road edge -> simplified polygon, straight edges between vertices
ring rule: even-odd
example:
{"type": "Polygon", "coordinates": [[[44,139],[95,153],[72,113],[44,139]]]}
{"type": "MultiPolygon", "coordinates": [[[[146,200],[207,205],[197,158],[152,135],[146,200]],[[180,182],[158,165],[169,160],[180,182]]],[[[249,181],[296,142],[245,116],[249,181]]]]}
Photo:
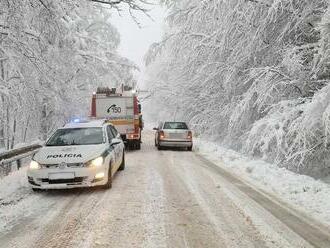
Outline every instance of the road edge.
{"type": "Polygon", "coordinates": [[[195,153],[196,157],[201,161],[206,168],[211,169],[221,176],[240,191],[266,210],[294,232],[300,236],[313,246],[318,247],[330,247],[330,227],[308,215],[299,209],[297,209],[289,203],[281,199],[277,196],[260,188],[257,186],[252,184],[243,178],[235,174],[223,166],[215,163],[211,161],[199,153],[195,153]],[[290,221],[289,219],[283,219],[280,213],[283,211],[290,215],[294,221],[290,221]],[[304,233],[294,230],[295,225],[304,226],[304,233]],[[269,206],[272,205],[277,206],[277,209],[273,209],[269,206]]]}

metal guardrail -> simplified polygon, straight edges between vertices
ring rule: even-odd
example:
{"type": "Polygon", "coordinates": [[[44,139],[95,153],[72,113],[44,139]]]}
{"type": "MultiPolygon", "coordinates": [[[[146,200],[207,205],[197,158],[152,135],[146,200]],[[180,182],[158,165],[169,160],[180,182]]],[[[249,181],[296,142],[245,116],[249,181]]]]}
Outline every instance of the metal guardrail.
{"type": "Polygon", "coordinates": [[[0,152],[0,169],[5,170],[5,171],[1,173],[1,171],[0,170],[0,174],[8,174],[12,169],[11,168],[11,164],[12,162],[16,162],[17,168],[18,170],[21,166],[21,159],[28,157],[34,154],[38,149],[42,147],[42,145],[38,144],[32,144],[34,145],[30,145],[18,148],[3,152],[0,152]]]}
{"type": "Polygon", "coordinates": [[[10,159],[17,156],[22,155],[22,154],[37,150],[38,149],[42,147],[40,144],[33,144],[35,145],[30,145],[23,147],[13,149],[8,151],[2,152],[0,152],[0,163],[4,160],[10,159]]]}

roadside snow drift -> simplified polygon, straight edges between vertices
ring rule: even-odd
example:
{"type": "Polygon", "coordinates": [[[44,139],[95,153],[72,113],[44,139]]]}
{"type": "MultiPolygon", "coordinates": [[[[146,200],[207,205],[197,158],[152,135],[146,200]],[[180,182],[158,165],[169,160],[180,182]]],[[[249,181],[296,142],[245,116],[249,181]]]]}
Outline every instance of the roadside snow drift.
{"type": "MultiPolygon", "coordinates": [[[[0,233],[4,232],[7,230],[9,230],[15,226],[20,224],[20,221],[25,218],[30,218],[37,214],[40,214],[51,207],[57,200],[56,195],[51,195],[48,197],[43,197],[43,194],[37,194],[33,193],[33,192],[28,184],[26,176],[26,171],[27,167],[25,167],[20,170],[12,172],[7,176],[0,179],[0,233]]],[[[44,216],[44,221],[47,221],[48,217],[44,216]]]]}
{"type": "Polygon", "coordinates": [[[196,139],[195,144],[195,150],[216,164],[226,169],[247,181],[258,188],[262,189],[271,194],[276,196],[292,205],[296,208],[306,213],[321,222],[327,225],[330,225],[330,185],[326,183],[308,176],[296,174],[284,168],[277,167],[279,165],[272,164],[259,160],[254,160],[232,150],[227,149],[215,143],[206,141],[201,139],[196,139]]]}

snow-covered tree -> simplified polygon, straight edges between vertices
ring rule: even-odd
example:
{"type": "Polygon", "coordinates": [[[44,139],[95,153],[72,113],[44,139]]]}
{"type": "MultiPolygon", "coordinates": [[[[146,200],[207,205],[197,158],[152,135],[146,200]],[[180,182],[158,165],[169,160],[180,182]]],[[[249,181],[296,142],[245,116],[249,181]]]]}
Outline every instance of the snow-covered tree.
{"type": "MultiPolygon", "coordinates": [[[[119,33],[111,24],[111,15],[112,11],[109,7],[117,8],[122,4],[133,4],[137,1],[114,1],[110,4],[95,1],[61,0],[48,1],[40,0],[22,0],[18,1],[0,1],[0,147],[12,148],[16,143],[29,141],[37,138],[44,139],[57,127],[74,116],[87,116],[91,93],[99,86],[114,86],[133,83],[132,71],[136,66],[126,59],[119,56],[116,51],[120,41],[119,33]]],[[[134,4],[129,6],[134,8],[134,4]]]]}
{"type": "Polygon", "coordinates": [[[271,0],[267,1],[251,0],[210,0],[206,1],[192,0],[166,1],[170,11],[167,20],[166,34],[163,41],[152,46],[146,58],[149,74],[148,84],[154,94],[150,104],[154,110],[153,116],[157,119],[161,116],[173,117],[190,122],[196,131],[214,138],[231,147],[253,155],[262,157],[266,160],[273,161],[299,172],[322,176],[329,174],[330,107],[329,103],[330,59],[329,33],[330,27],[329,0],[271,0]]]}

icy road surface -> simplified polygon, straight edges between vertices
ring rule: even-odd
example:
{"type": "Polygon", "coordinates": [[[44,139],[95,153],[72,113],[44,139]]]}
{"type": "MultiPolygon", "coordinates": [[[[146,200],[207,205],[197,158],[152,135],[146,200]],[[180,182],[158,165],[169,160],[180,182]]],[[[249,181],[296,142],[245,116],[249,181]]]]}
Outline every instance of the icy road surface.
{"type": "Polygon", "coordinates": [[[153,133],[146,133],[141,151],[127,152],[126,171],[116,173],[112,190],[88,189],[43,192],[35,194],[23,187],[10,194],[11,200],[0,199],[1,221],[5,226],[0,227],[0,247],[60,247],[170,247],[235,247],[239,248],[260,247],[330,247],[329,235],[326,228],[304,217],[300,217],[296,212],[269,198],[263,193],[251,187],[195,153],[183,151],[157,151],[153,144],[153,133]],[[8,213],[3,215],[5,209],[8,213]]]}

